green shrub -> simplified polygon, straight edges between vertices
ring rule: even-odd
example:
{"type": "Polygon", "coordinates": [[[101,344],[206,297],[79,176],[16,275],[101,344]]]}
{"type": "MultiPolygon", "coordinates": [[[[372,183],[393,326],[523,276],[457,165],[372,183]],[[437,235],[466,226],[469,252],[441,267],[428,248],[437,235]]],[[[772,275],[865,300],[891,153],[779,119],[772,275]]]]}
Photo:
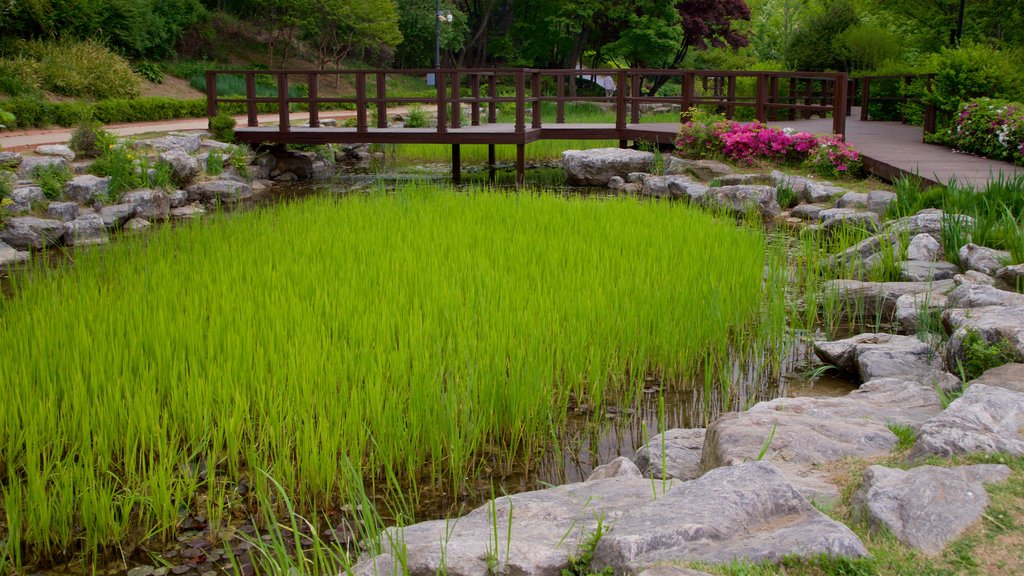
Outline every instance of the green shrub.
{"type": "Polygon", "coordinates": [[[133,65],[133,69],[136,74],[150,82],[157,84],[161,84],[164,79],[164,73],[162,69],[159,65],[152,62],[142,61],[133,65]]]}
{"type": "Polygon", "coordinates": [[[990,343],[980,336],[977,331],[969,329],[963,341],[963,350],[964,360],[959,364],[963,379],[972,380],[980,376],[989,369],[1020,360],[1020,354],[1008,340],[1002,338],[995,343],[990,343]]]}
{"type": "Polygon", "coordinates": [[[237,123],[233,117],[225,111],[221,111],[215,117],[210,120],[210,130],[214,138],[219,141],[226,142],[234,142],[234,129],[237,123]]]}
{"type": "Polygon", "coordinates": [[[148,176],[144,170],[139,170],[135,153],[123,144],[115,144],[110,146],[89,166],[89,172],[95,175],[110,178],[108,189],[108,194],[110,198],[116,199],[122,192],[127,191],[147,183],[148,176]]]}
{"type": "Polygon", "coordinates": [[[109,146],[115,142],[115,136],[103,129],[101,123],[88,119],[81,122],[72,134],[68,146],[80,157],[94,158],[100,156],[109,146]]]}
{"type": "Polygon", "coordinates": [[[940,125],[947,125],[955,120],[955,114],[963,102],[976,98],[985,97],[1014,100],[1024,100],[1024,55],[1021,51],[1003,50],[979,44],[964,43],[959,48],[945,48],[930,59],[929,66],[934,72],[933,88],[928,100],[937,107],[940,125]]]}
{"type": "Polygon", "coordinates": [[[42,190],[44,195],[51,200],[59,198],[63,193],[67,183],[71,178],[70,171],[64,166],[53,164],[37,166],[32,173],[33,179],[42,190]]]}
{"type": "MultiPolygon", "coordinates": [[[[206,116],[206,103],[205,99],[186,100],[158,97],[146,97],[134,99],[111,99],[94,102],[50,102],[37,98],[23,96],[0,101],[0,107],[12,112],[18,119],[14,127],[22,128],[57,126],[73,127],[78,125],[84,116],[104,124],[115,123],[153,121],[180,118],[200,118],[206,116]]],[[[242,110],[241,105],[224,105],[225,110],[242,110]]]]}
{"type": "Polygon", "coordinates": [[[32,59],[21,56],[16,56],[8,58],[0,59],[0,93],[6,94],[10,96],[33,95],[38,95],[39,91],[38,70],[38,63],[32,59]]]}
{"type": "Polygon", "coordinates": [[[2,129],[5,127],[14,127],[16,120],[16,116],[0,107],[0,129],[2,129]]]}
{"type": "Polygon", "coordinates": [[[73,97],[103,99],[108,98],[136,98],[141,92],[140,81],[126,60],[95,40],[80,40],[62,39],[57,41],[33,41],[25,44],[25,52],[39,62],[39,75],[42,87],[54,93],[73,97]]]}
{"type": "Polygon", "coordinates": [[[8,175],[4,172],[0,172],[0,202],[9,197],[13,191],[13,184],[11,179],[6,176],[8,175]]]}
{"type": "Polygon", "coordinates": [[[407,128],[420,128],[427,127],[428,123],[426,114],[421,106],[417,104],[415,104],[410,107],[404,125],[407,128]]]}
{"type": "Polygon", "coordinates": [[[218,176],[223,172],[224,160],[220,151],[214,149],[209,152],[205,164],[205,171],[208,176],[218,176]]]}
{"type": "Polygon", "coordinates": [[[249,148],[243,145],[238,145],[230,148],[228,160],[230,164],[242,177],[247,178],[249,174],[248,167],[250,160],[250,152],[249,148]]]}
{"type": "Polygon", "coordinates": [[[1024,103],[986,98],[979,98],[966,101],[960,106],[954,119],[948,127],[934,137],[960,150],[998,160],[1002,160],[1024,165],[1024,103]]]}

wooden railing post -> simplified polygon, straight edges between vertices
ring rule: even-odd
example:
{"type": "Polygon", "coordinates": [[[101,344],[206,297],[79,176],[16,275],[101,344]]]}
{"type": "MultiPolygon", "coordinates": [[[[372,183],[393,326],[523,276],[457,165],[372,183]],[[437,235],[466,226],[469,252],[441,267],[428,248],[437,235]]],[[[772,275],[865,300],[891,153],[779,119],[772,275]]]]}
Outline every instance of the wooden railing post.
{"type": "Polygon", "coordinates": [[[461,128],[461,96],[460,92],[461,86],[461,74],[456,70],[452,70],[451,97],[451,128],[461,128]]]}
{"type": "Polygon", "coordinates": [[[727,84],[727,95],[726,118],[731,119],[735,118],[736,104],[736,76],[732,75],[728,77],[727,84]]]}
{"type": "Polygon", "coordinates": [[[934,134],[936,129],[936,108],[930,96],[932,92],[932,86],[933,74],[926,75],[926,94],[925,98],[927,99],[924,110],[924,127],[923,125],[924,134],[934,134]]]}
{"type": "Polygon", "coordinates": [[[871,82],[870,76],[862,78],[861,99],[861,108],[860,121],[869,121],[870,86],[871,82]]]}
{"type": "Polygon", "coordinates": [[[848,79],[846,73],[837,73],[834,79],[832,112],[833,116],[833,134],[845,134],[846,120],[846,94],[848,79]]]}
{"type": "Polygon", "coordinates": [[[630,70],[630,93],[631,97],[630,104],[630,122],[636,124],[640,122],[640,100],[642,84],[642,77],[636,70],[630,70]]]}
{"type": "Polygon", "coordinates": [[[249,72],[245,74],[246,92],[246,97],[247,125],[250,127],[258,126],[258,118],[256,102],[255,72],[249,72]]]}
{"type": "Polygon", "coordinates": [[[364,133],[368,131],[366,108],[366,72],[356,72],[356,94],[357,132],[364,133]]]}
{"type": "Polygon", "coordinates": [[[471,97],[473,101],[471,105],[471,126],[480,126],[480,105],[479,101],[480,97],[480,78],[479,74],[472,74],[470,77],[471,97]]]}
{"type": "Polygon", "coordinates": [[[497,83],[496,74],[492,73],[488,78],[488,123],[492,124],[497,122],[497,106],[495,100],[497,96],[497,83]]]}
{"type": "Polygon", "coordinates": [[[766,122],[767,118],[766,110],[767,90],[767,76],[763,73],[757,73],[756,78],[756,90],[755,113],[755,118],[761,122],[766,122]]]}
{"type": "Polygon", "coordinates": [[[290,132],[290,115],[288,99],[288,74],[284,72],[277,73],[278,95],[279,121],[279,132],[290,132]]]}
{"type": "Polygon", "coordinates": [[[388,125],[388,112],[386,98],[386,74],[383,72],[377,72],[376,77],[377,116],[377,128],[386,128],[388,125]]]}
{"type": "Polygon", "coordinates": [[[680,119],[683,123],[690,121],[690,110],[694,93],[694,72],[684,72],[681,81],[681,97],[680,104],[681,108],[680,119]]]}
{"type": "Polygon", "coordinates": [[[626,129],[626,90],[628,89],[627,78],[627,70],[619,70],[616,75],[616,81],[617,85],[616,94],[616,130],[623,131],[626,129]]]}
{"type": "Polygon", "coordinates": [[[523,134],[525,131],[525,108],[526,104],[525,91],[525,69],[518,69],[515,73],[515,91],[516,93],[515,130],[517,134],[523,134]]]}
{"type": "Polygon", "coordinates": [[[211,121],[217,114],[217,73],[212,70],[206,70],[206,115],[211,121]]]}
{"type": "Polygon", "coordinates": [[[437,92],[437,132],[440,134],[446,134],[448,121],[447,114],[447,104],[446,100],[447,90],[447,73],[441,70],[437,70],[435,76],[435,80],[437,92]]]}
{"type": "Polygon", "coordinates": [[[309,127],[320,127],[318,104],[318,75],[314,72],[307,73],[308,95],[309,123],[309,127]]]}
{"type": "Polygon", "coordinates": [[[565,76],[561,74],[556,74],[556,124],[563,124],[565,121],[565,104],[563,99],[565,96],[565,76]]]}
{"type": "Polygon", "coordinates": [[[532,128],[537,129],[542,127],[542,93],[541,76],[539,71],[533,71],[531,74],[531,91],[533,100],[532,103],[532,128]]]}
{"type": "MultiPolygon", "coordinates": [[[[768,94],[767,103],[777,103],[779,99],[778,77],[773,75],[769,78],[768,87],[768,94]]],[[[773,107],[766,107],[766,115],[770,117],[773,121],[778,119],[777,109],[773,107]]]]}

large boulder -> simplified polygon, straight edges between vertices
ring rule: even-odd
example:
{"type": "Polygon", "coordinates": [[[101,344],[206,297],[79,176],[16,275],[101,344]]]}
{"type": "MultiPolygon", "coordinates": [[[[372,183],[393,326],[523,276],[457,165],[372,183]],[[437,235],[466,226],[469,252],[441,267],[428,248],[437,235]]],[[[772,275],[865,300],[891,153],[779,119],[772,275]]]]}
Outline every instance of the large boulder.
{"type": "Polygon", "coordinates": [[[636,150],[613,148],[602,148],[579,151],[575,150],[564,151],[562,157],[562,164],[565,171],[567,184],[581,186],[606,186],[613,175],[623,177],[632,172],[650,172],[654,162],[654,155],[649,152],[636,150]]]}
{"type": "Polygon", "coordinates": [[[698,160],[690,163],[686,168],[686,172],[703,181],[710,181],[715,179],[732,175],[733,171],[731,167],[723,163],[711,160],[698,160]]]}
{"type": "Polygon", "coordinates": [[[726,564],[739,560],[753,563],[779,560],[786,556],[828,556],[861,557],[866,555],[866,549],[852,531],[818,511],[791,485],[774,465],[764,462],[754,462],[711,471],[698,479],[684,483],[617,520],[596,545],[592,566],[597,572],[610,567],[617,574],[635,574],[655,564],[698,562],[726,564]]]}
{"type": "MultiPolygon", "coordinates": [[[[885,231],[900,235],[915,236],[919,234],[930,234],[937,242],[942,242],[942,229],[946,214],[940,209],[925,209],[914,215],[891,221],[886,224],[885,231]]],[[[973,218],[965,215],[950,215],[950,217],[966,228],[973,225],[973,218]]]]}
{"type": "Polygon", "coordinates": [[[686,176],[676,175],[678,176],[649,176],[643,180],[641,194],[650,197],[680,199],[684,198],[696,203],[703,199],[707,191],[707,187],[686,176]]]}
{"type": "Polygon", "coordinates": [[[881,333],[867,333],[836,341],[815,343],[815,352],[822,361],[835,366],[845,371],[856,373],[866,382],[879,378],[900,378],[924,383],[929,385],[946,381],[948,376],[943,368],[942,357],[935,349],[915,337],[881,333]]]}
{"type": "Polygon", "coordinates": [[[824,210],[819,213],[819,219],[822,220],[822,229],[826,231],[830,231],[847,227],[857,228],[872,231],[877,231],[880,226],[880,221],[878,215],[872,212],[862,211],[851,208],[832,208],[824,210]]]}
{"type": "Polygon", "coordinates": [[[137,141],[135,146],[142,147],[148,146],[160,151],[179,151],[190,154],[200,149],[201,143],[201,138],[198,134],[176,133],[172,133],[162,137],[137,141]]]}
{"type": "Polygon", "coordinates": [[[905,294],[896,299],[895,319],[899,326],[901,332],[907,334],[915,334],[919,328],[925,327],[924,322],[934,322],[932,328],[938,328],[941,323],[940,315],[947,306],[948,296],[943,294],[935,293],[927,293],[923,294],[905,294]],[[922,319],[922,315],[928,316],[922,319]]]}
{"type": "Polygon", "coordinates": [[[953,367],[957,366],[966,359],[965,341],[971,331],[990,344],[997,344],[1004,340],[1015,350],[1018,360],[1024,360],[1024,306],[990,306],[978,308],[960,309],[949,309],[943,312],[942,321],[951,335],[946,345],[946,361],[948,366],[953,367]]]}
{"type": "Polygon", "coordinates": [[[768,185],[777,186],[771,174],[761,174],[756,173],[752,174],[731,174],[717,177],[717,184],[720,186],[745,185],[768,185]]]}
{"type": "Polygon", "coordinates": [[[796,206],[790,212],[791,216],[799,219],[811,221],[818,221],[821,212],[829,207],[822,204],[810,204],[804,203],[796,206]]]}
{"type": "Polygon", "coordinates": [[[248,184],[231,180],[220,179],[202,182],[192,185],[187,189],[189,201],[202,203],[207,206],[224,205],[232,205],[251,198],[253,194],[252,189],[248,184]]]}
{"type": "Polygon", "coordinates": [[[907,250],[907,259],[910,260],[935,262],[941,260],[944,254],[943,249],[940,243],[930,235],[922,233],[914,236],[910,241],[907,250]]]}
{"type": "Polygon", "coordinates": [[[1006,465],[981,465],[946,468],[927,466],[904,470],[875,465],[867,468],[863,475],[863,484],[852,496],[851,507],[855,515],[866,519],[872,527],[892,533],[901,542],[928,555],[939,555],[948,543],[962,534],[981,518],[990,502],[983,483],[1004,482],[1012,472],[1006,465]]]}
{"type": "Polygon", "coordinates": [[[927,282],[939,280],[953,279],[960,271],[959,267],[949,262],[941,261],[908,260],[899,263],[900,273],[900,280],[908,282],[927,282]]]}
{"type": "Polygon", "coordinates": [[[1018,363],[1010,363],[987,370],[980,376],[969,383],[969,385],[981,384],[992,387],[1003,388],[1017,392],[1024,393],[1024,364],[1018,363]]]}
{"type": "Polygon", "coordinates": [[[13,189],[10,196],[13,205],[8,207],[10,212],[19,213],[24,213],[32,211],[32,203],[45,202],[46,198],[41,186],[22,186],[13,189]]]}
{"type": "Polygon", "coordinates": [[[1024,291],[1024,264],[1016,264],[1018,265],[1007,266],[999,270],[996,274],[996,279],[1006,288],[1020,292],[1024,291]]]}
{"type": "Polygon", "coordinates": [[[182,150],[168,150],[160,153],[159,158],[170,165],[171,169],[171,178],[178,186],[187,186],[199,174],[199,165],[196,159],[186,152],[182,150]]]}
{"type": "Polygon", "coordinates": [[[31,217],[17,217],[9,220],[7,227],[0,231],[0,240],[18,250],[41,249],[59,242],[64,235],[64,223],[58,220],[46,219],[31,217]]]}
{"type": "Polygon", "coordinates": [[[94,213],[87,213],[80,216],[72,221],[64,223],[64,243],[70,246],[79,246],[101,244],[106,243],[108,239],[105,222],[102,217],[94,213]]]}
{"type": "Polygon", "coordinates": [[[22,159],[18,169],[18,174],[19,178],[32,178],[36,169],[43,166],[53,166],[67,170],[68,168],[68,162],[65,158],[57,156],[24,156],[22,159]]]}
{"type": "Polygon", "coordinates": [[[947,457],[957,455],[981,453],[1004,453],[1016,456],[1024,456],[1024,394],[1006,389],[976,383],[967,388],[961,397],[953,401],[943,412],[922,425],[916,442],[910,453],[910,458],[920,458],[932,455],[947,457]]]}
{"type": "Polygon", "coordinates": [[[643,476],[640,470],[632,460],[623,456],[619,456],[611,462],[597,467],[593,471],[586,480],[588,482],[610,478],[642,478],[643,476]]]}
{"type": "Polygon", "coordinates": [[[132,204],[136,206],[135,216],[151,221],[166,220],[170,217],[170,202],[168,196],[164,193],[160,191],[146,189],[133,191],[125,194],[121,200],[125,203],[132,204]]]}
{"type": "Polygon", "coordinates": [[[995,306],[1024,306],[1024,294],[1001,290],[987,283],[975,282],[965,282],[953,290],[949,295],[948,304],[949,308],[975,308],[995,306]]]}
{"type": "Polygon", "coordinates": [[[958,253],[961,263],[965,269],[978,271],[990,276],[994,275],[998,270],[1004,266],[1004,262],[1008,260],[1010,256],[1009,252],[994,249],[970,243],[960,248],[958,253]]]}
{"type": "Polygon", "coordinates": [[[190,220],[200,218],[206,214],[206,210],[197,202],[192,204],[172,209],[170,213],[173,220],[190,220]]]}
{"type": "Polygon", "coordinates": [[[772,171],[772,185],[785,187],[791,189],[801,201],[808,203],[830,203],[835,199],[843,196],[851,191],[835,185],[830,182],[821,182],[805,177],[788,175],[778,171],[772,171]]]}
{"type": "Polygon", "coordinates": [[[79,216],[80,208],[76,202],[50,202],[47,208],[47,215],[51,218],[64,222],[68,222],[74,220],[79,216]]]}
{"type": "Polygon", "coordinates": [[[867,210],[875,213],[880,216],[884,216],[888,209],[889,204],[895,200],[897,195],[893,192],[878,190],[868,192],[867,210]]]}
{"type": "Polygon", "coordinates": [[[82,204],[90,204],[97,196],[101,197],[105,197],[109,191],[110,177],[99,177],[87,174],[74,177],[73,179],[69,180],[65,186],[65,195],[67,199],[82,204]]]}
{"type": "Polygon", "coordinates": [[[67,146],[63,145],[42,145],[35,148],[34,152],[37,154],[47,156],[56,156],[61,157],[70,162],[74,161],[76,156],[74,152],[67,146]]]}
{"type": "Polygon", "coordinates": [[[766,219],[773,219],[781,213],[781,209],[777,201],[777,191],[775,187],[759,185],[744,185],[740,186],[729,186],[709,188],[705,197],[709,204],[723,208],[740,215],[755,211],[766,219]]]}
{"type": "Polygon", "coordinates": [[[9,266],[21,263],[29,260],[31,255],[30,252],[24,251],[19,251],[1,241],[0,242],[0,272],[2,272],[9,266]]]}
{"type": "Polygon", "coordinates": [[[107,229],[115,229],[119,228],[126,222],[135,216],[136,208],[135,204],[126,203],[115,205],[102,207],[99,213],[107,229]]]}
{"type": "Polygon", "coordinates": [[[842,196],[835,205],[839,208],[843,208],[866,209],[868,204],[868,193],[859,193],[851,191],[842,196]]]}
{"type": "Polygon", "coordinates": [[[644,477],[659,479],[672,478],[687,480],[700,476],[701,453],[706,435],[706,429],[699,428],[695,429],[672,429],[652,437],[648,443],[636,450],[634,461],[644,477]]]}
{"type": "Polygon", "coordinates": [[[869,319],[878,318],[885,323],[895,318],[896,303],[899,297],[908,294],[947,294],[954,289],[954,282],[950,280],[927,282],[863,282],[855,280],[835,280],[824,283],[824,294],[833,295],[838,298],[843,309],[849,317],[856,312],[869,319]]]}

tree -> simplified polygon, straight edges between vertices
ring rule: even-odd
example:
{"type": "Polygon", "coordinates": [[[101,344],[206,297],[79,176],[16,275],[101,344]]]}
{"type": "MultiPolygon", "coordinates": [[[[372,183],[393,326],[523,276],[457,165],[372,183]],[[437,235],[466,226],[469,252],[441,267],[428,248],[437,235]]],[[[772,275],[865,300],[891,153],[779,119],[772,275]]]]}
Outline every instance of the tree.
{"type": "Polygon", "coordinates": [[[847,0],[828,0],[823,10],[810,15],[791,37],[786,49],[786,64],[796,70],[838,70],[844,68],[844,57],[838,48],[837,38],[849,28],[858,24],[859,20],[853,5],[847,0]]]}
{"type": "Polygon", "coordinates": [[[353,50],[390,49],[400,44],[403,38],[398,26],[397,8],[393,0],[363,0],[356,2],[345,0],[310,0],[310,7],[317,18],[304,20],[302,26],[303,37],[316,52],[318,66],[325,69],[329,63],[338,66],[353,50]]]}
{"type": "MultiPolygon", "coordinates": [[[[396,65],[401,68],[434,67],[437,18],[435,13],[436,7],[435,0],[398,0],[398,26],[403,39],[396,55],[396,65]]],[[[451,11],[453,18],[452,23],[442,22],[440,29],[440,43],[442,51],[448,54],[455,53],[462,49],[468,33],[467,16],[448,0],[443,0],[440,4],[441,11],[451,11]]]]}

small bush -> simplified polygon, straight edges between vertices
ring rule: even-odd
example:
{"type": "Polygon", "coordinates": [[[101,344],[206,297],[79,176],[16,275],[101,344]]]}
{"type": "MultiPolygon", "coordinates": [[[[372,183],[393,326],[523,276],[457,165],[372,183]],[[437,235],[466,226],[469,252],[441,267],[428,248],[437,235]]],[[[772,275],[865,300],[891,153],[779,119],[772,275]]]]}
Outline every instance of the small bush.
{"type": "Polygon", "coordinates": [[[89,170],[92,174],[103,177],[109,177],[108,195],[112,198],[116,198],[123,192],[146,183],[143,179],[149,177],[144,170],[139,170],[135,153],[122,144],[110,144],[103,152],[90,166],[89,170]]]}
{"type": "Polygon", "coordinates": [[[63,39],[56,41],[37,41],[25,43],[25,53],[39,61],[39,74],[42,88],[61,95],[83,98],[136,98],[141,92],[139,79],[134,73],[126,60],[95,40],[77,40],[63,39]]]}
{"type": "Polygon", "coordinates": [[[161,67],[153,62],[144,61],[137,63],[132,67],[136,74],[148,81],[157,84],[161,84],[164,79],[164,73],[161,67]]]}
{"type": "Polygon", "coordinates": [[[863,168],[863,162],[858,151],[844,141],[841,135],[834,135],[819,140],[816,146],[810,149],[804,164],[820,176],[828,178],[849,177],[857,177],[861,175],[863,168]]]}
{"type": "Polygon", "coordinates": [[[13,186],[12,179],[8,178],[6,172],[0,172],[0,202],[9,197],[13,191],[13,186]]]}
{"type": "Polygon", "coordinates": [[[934,138],[960,150],[998,160],[1002,160],[1024,165],[1024,104],[987,98],[978,98],[962,103],[952,124],[938,135],[934,138]]]}
{"type": "Polygon", "coordinates": [[[964,360],[959,364],[963,379],[972,380],[980,376],[989,369],[1019,360],[1020,355],[1011,343],[1004,338],[993,344],[981,337],[977,331],[969,329],[963,341],[963,348],[964,360]]]}
{"type": "Polygon", "coordinates": [[[230,150],[228,160],[231,166],[244,178],[248,178],[249,174],[248,167],[250,160],[250,152],[247,146],[240,145],[238,146],[233,146],[230,150]]]}
{"type": "Polygon", "coordinates": [[[38,95],[39,91],[38,70],[38,63],[32,59],[20,56],[0,60],[0,92],[12,96],[23,96],[38,95]]]}
{"type": "Polygon", "coordinates": [[[410,107],[404,125],[407,128],[422,128],[427,127],[428,123],[426,114],[421,106],[417,104],[415,104],[410,107]]]}
{"type": "Polygon", "coordinates": [[[42,190],[45,197],[51,200],[59,198],[63,194],[65,187],[71,176],[66,167],[54,164],[37,166],[32,173],[33,179],[42,190]]]}
{"type": "Polygon", "coordinates": [[[935,71],[932,94],[928,98],[937,108],[943,119],[949,120],[962,103],[974,98],[984,97],[1018,99],[1024,94],[1024,51],[1003,50],[980,44],[964,43],[955,48],[946,48],[932,57],[928,67],[935,71]]]}
{"type": "Polygon", "coordinates": [[[83,120],[73,133],[69,142],[69,147],[80,157],[94,158],[100,156],[115,140],[114,136],[102,128],[101,124],[92,120],[83,120]]]}
{"type": "Polygon", "coordinates": [[[7,111],[0,107],[0,129],[8,128],[14,126],[16,121],[15,115],[7,111]]]}
{"type": "Polygon", "coordinates": [[[210,130],[214,138],[219,141],[226,142],[234,142],[234,129],[237,123],[231,115],[221,110],[210,122],[210,130]]]}

